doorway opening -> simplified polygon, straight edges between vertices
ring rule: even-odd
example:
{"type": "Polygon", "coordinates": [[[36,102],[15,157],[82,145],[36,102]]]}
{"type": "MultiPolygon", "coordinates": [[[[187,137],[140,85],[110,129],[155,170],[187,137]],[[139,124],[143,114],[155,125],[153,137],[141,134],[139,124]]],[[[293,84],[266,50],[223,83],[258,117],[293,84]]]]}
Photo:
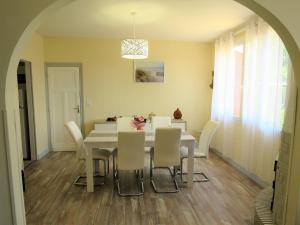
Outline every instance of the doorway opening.
{"type": "Polygon", "coordinates": [[[23,159],[24,167],[28,166],[32,161],[37,159],[36,148],[35,132],[34,113],[33,102],[32,83],[31,62],[23,60],[21,60],[18,65],[17,74],[18,87],[19,105],[20,117],[21,133],[22,147],[23,159]]]}

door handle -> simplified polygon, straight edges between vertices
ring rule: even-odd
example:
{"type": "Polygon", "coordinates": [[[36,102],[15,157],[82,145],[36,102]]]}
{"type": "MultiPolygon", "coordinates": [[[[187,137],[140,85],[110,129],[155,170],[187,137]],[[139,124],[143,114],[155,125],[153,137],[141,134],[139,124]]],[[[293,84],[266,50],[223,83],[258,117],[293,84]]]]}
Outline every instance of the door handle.
{"type": "Polygon", "coordinates": [[[74,108],[72,108],[76,110],[79,115],[80,111],[80,107],[78,106],[74,108]]]}

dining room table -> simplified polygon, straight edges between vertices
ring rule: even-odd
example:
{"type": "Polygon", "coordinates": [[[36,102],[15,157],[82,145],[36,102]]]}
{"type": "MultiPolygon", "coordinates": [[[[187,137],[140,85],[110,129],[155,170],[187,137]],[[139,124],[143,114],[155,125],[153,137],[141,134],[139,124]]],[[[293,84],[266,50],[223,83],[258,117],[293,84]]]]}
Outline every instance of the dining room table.
{"type": "MultiPolygon", "coordinates": [[[[84,140],[84,144],[86,151],[86,159],[85,161],[86,165],[87,187],[87,192],[94,192],[94,178],[93,173],[94,175],[93,156],[92,158],[93,153],[93,149],[117,148],[118,142],[118,137],[117,132],[113,131],[106,131],[92,130],[87,136],[84,140]]],[[[182,132],[180,141],[181,145],[188,148],[187,174],[187,187],[190,188],[193,186],[193,181],[194,163],[193,156],[194,158],[195,137],[190,134],[186,132],[182,132]]],[[[155,131],[145,131],[145,147],[153,147],[155,142],[155,131]]]]}

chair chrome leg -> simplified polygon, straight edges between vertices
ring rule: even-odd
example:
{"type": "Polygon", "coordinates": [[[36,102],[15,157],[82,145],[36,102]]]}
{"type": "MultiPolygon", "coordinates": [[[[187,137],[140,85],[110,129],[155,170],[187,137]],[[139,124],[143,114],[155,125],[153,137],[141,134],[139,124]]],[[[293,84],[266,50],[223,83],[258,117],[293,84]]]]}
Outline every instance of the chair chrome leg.
{"type": "MultiPolygon", "coordinates": [[[[193,182],[208,182],[209,180],[209,178],[202,172],[195,172],[192,174],[196,175],[200,175],[204,178],[198,180],[194,179],[193,182]]],[[[183,175],[187,175],[187,173],[186,172],[182,172],[183,175]]],[[[183,180],[183,181],[181,182],[186,183],[188,182],[183,180]]]]}
{"type": "MultiPolygon", "coordinates": [[[[202,172],[195,172],[192,174],[196,175],[200,175],[204,178],[198,180],[194,179],[193,178],[193,182],[208,182],[209,180],[209,178],[202,172]]],[[[187,172],[183,172],[183,160],[188,158],[186,157],[182,157],[181,160],[181,167],[180,165],[181,169],[180,172],[181,180],[183,183],[187,183],[187,181],[183,180],[183,175],[187,175],[187,172]]]]}
{"type": "Polygon", "coordinates": [[[104,176],[108,175],[107,174],[107,170],[106,172],[107,168],[106,163],[107,165],[106,160],[104,160],[103,163],[104,176]]]}
{"type": "MultiPolygon", "coordinates": [[[[85,186],[87,185],[86,181],[80,181],[80,179],[86,179],[86,176],[84,175],[80,175],[82,176],[77,176],[74,182],[73,183],[74,185],[81,186],[85,186]]],[[[102,182],[98,183],[94,183],[94,186],[101,186],[105,184],[104,179],[102,182]]],[[[105,176],[101,175],[94,175],[94,178],[105,178],[105,176]]]]}
{"type": "Polygon", "coordinates": [[[180,174],[181,182],[183,182],[183,159],[185,158],[181,158],[180,163],[180,174]]]}
{"type": "Polygon", "coordinates": [[[105,176],[107,177],[109,174],[109,159],[108,159],[104,161],[104,166],[105,176]]]}
{"type": "Polygon", "coordinates": [[[135,170],[136,178],[139,179],[140,173],[140,171],[139,170],[135,170]]]}
{"type": "Polygon", "coordinates": [[[110,162],[108,158],[107,163],[107,175],[109,175],[110,167],[110,162]]]}
{"type": "Polygon", "coordinates": [[[113,178],[115,181],[116,177],[116,166],[115,157],[113,154],[113,178]]]}
{"type": "Polygon", "coordinates": [[[141,179],[140,177],[141,183],[141,190],[143,194],[144,192],[144,179],[143,170],[141,170],[141,179]]]}
{"type": "Polygon", "coordinates": [[[153,176],[153,154],[150,150],[150,178],[154,177],[153,176]]]}
{"type": "MultiPolygon", "coordinates": [[[[86,179],[86,175],[80,175],[82,176],[77,176],[74,181],[73,184],[79,186],[86,186],[87,184],[87,182],[85,181],[79,181],[82,179],[86,179]]],[[[97,174],[99,173],[94,174],[94,178],[104,178],[105,180],[106,175],[106,171],[104,171],[104,175],[97,174]]],[[[104,179],[103,181],[99,183],[98,183],[93,184],[96,186],[100,186],[105,184],[105,183],[104,179]]],[[[105,166],[106,163],[106,160],[104,159],[99,159],[99,161],[103,161],[105,166]]]]}
{"type": "Polygon", "coordinates": [[[135,172],[137,175],[137,179],[140,185],[140,192],[136,193],[122,193],[121,190],[119,178],[118,170],[116,170],[116,174],[115,181],[118,191],[119,196],[123,197],[134,196],[140,196],[144,194],[144,190],[143,175],[143,170],[140,171],[140,170],[135,171],[135,172]]]}
{"type": "Polygon", "coordinates": [[[175,193],[179,192],[179,189],[178,184],[175,178],[176,178],[176,171],[175,171],[176,169],[174,168],[174,173],[172,173],[172,170],[168,167],[156,167],[154,168],[150,168],[151,171],[156,168],[164,169],[168,169],[170,173],[171,177],[172,175],[172,180],[174,184],[175,188],[175,190],[171,191],[164,191],[158,190],[155,184],[153,174],[151,174],[150,179],[151,183],[153,188],[156,193],[175,193]]]}

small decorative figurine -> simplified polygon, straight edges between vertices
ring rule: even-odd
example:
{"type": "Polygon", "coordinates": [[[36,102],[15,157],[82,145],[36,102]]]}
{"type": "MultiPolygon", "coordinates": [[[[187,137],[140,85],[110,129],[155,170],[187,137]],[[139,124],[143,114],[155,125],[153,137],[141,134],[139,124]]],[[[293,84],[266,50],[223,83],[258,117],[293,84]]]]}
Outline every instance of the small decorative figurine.
{"type": "Polygon", "coordinates": [[[179,109],[178,107],[174,112],[173,115],[175,120],[176,119],[181,119],[182,118],[182,114],[180,110],[179,109]]]}

